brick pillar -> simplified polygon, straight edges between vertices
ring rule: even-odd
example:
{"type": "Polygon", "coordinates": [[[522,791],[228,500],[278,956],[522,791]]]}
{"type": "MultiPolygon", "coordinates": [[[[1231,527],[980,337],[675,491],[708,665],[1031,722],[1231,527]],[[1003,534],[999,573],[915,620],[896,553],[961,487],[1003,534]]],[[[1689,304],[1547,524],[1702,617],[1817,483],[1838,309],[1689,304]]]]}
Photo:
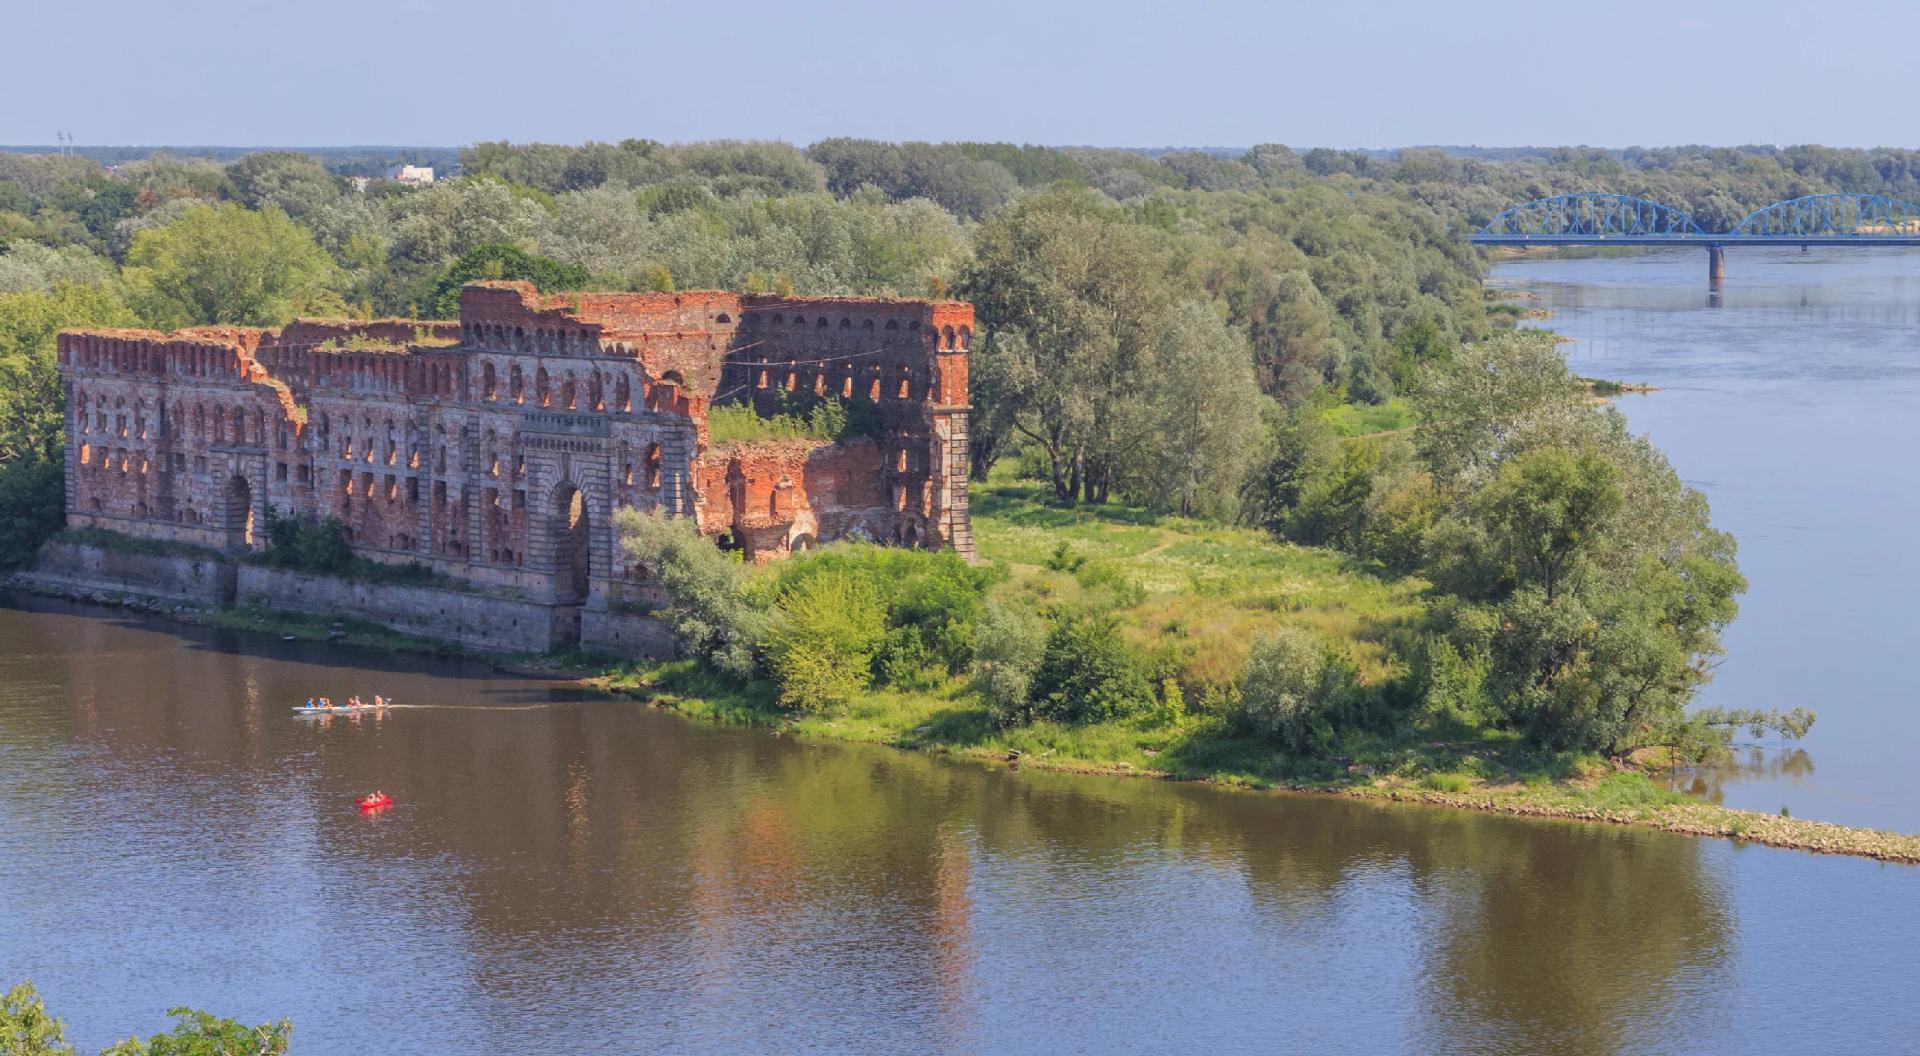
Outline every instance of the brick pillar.
{"type": "Polygon", "coordinates": [[[934,449],[929,484],[932,491],[934,526],[942,542],[970,562],[977,559],[971,528],[968,501],[968,476],[970,465],[968,407],[941,410],[932,415],[931,430],[934,449]]]}

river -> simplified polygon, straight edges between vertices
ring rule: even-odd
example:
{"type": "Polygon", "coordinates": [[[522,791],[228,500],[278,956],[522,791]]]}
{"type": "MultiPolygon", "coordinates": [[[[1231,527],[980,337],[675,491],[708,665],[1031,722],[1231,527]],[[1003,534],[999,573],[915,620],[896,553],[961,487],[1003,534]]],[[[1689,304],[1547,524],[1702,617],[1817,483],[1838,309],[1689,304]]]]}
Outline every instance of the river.
{"type": "Polygon", "coordinates": [[[1029,771],[693,724],[647,707],[459,662],[394,657],[187,627],[79,605],[17,599],[0,610],[0,985],[30,975],[84,1050],[161,1027],[164,1008],[185,1003],[256,1021],[291,1015],[298,1053],[1102,1053],[1146,1051],[1537,1054],[1896,1051],[1920,1036],[1920,928],[1914,868],[1611,827],[1029,771]],[[298,720],[289,702],[380,691],[406,705],[378,719],[298,720]],[[351,797],[378,786],[397,806],[362,817],[351,797]]]}
{"type": "Polygon", "coordinates": [[[1727,654],[1699,703],[1729,707],[1814,708],[1820,720],[1798,746],[1763,742],[1739,753],[1739,767],[1697,775],[1696,789],[1734,806],[1910,832],[1920,831],[1920,682],[1916,675],[1916,599],[1920,599],[1920,324],[1920,252],[1890,250],[1740,248],[1728,251],[1726,288],[1716,299],[1707,288],[1705,253],[1698,249],[1603,257],[1534,258],[1498,264],[1492,282],[1533,292],[1553,316],[1537,321],[1575,340],[1564,347],[1576,371],[1588,376],[1651,383],[1662,391],[1616,400],[1634,430],[1649,434],[1686,480],[1709,496],[1716,525],[1734,534],[1750,589],[1725,640],[1727,654]]]}

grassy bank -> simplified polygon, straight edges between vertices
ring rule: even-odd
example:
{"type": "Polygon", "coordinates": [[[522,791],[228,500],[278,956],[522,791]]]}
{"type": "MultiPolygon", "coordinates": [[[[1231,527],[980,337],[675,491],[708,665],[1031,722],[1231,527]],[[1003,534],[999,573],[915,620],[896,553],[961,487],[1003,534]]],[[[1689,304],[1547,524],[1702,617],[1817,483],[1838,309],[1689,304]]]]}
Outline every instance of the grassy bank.
{"type": "MultiPolygon", "coordinates": [[[[1242,788],[1394,800],[1520,815],[1599,821],[1903,862],[1920,862],[1920,838],[1708,805],[1661,787],[1650,770],[1622,769],[1596,756],[1540,750],[1511,733],[1486,731],[1451,739],[1404,734],[1345,743],[1340,758],[1298,758],[1236,731],[1222,710],[1190,690],[1186,706],[1086,724],[998,725],[966,677],[934,678],[909,689],[870,689],[828,715],[797,715],[780,707],[772,683],[739,685],[687,661],[614,665],[589,678],[596,685],[641,697],[700,721],[771,728],[802,737],[871,743],[1023,767],[1201,781],[1242,788]]],[[[1427,604],[1423,580],[1382,578],[1334,552],[1275,543],[1264,534],[1117,506],[1061,507],[1046,503],[1040,483],[1002,481],[976,489],[972,517],[980,553],[1007,572],[996,592],[1055,600],[1094,590],[1112,593],[1122,632],[1143,651],[1172,649],[1181,684],[1192,688],[1237,671],[1252,638],[1283,622],[1309,625],[1343,647],[1364,681],[1393,675],[1384,642],[1411,627],[1427,604]]]]}
{"type": "Polygon", "coordinates": [[[1920,864],[1920,836],[1714,806],[1665,789],[1647,772],[1616,769],[1596,759],[1535,753],[1503,743],[1390,745],[1318,769],[1296,770],[1273,753],[1235,738],[1217,721],[1174,727],[1119,723],[1071,727],[1043,723],[1011,729],[997,729],[961,686],[923,693],[869,693],[837,717],[794,717],[776,707],[772,686],[734,687],[684,662],[653,665],[622,665],[587,679],[595,685],[641,697],[696,721],[771,728],[800,737],[879,744],[1019,767],[1205,782],[1246,789],[1395,801],[1530,817],[1630,825],[1686,835],[1720,837],[1762,845],[1920,864]]]}

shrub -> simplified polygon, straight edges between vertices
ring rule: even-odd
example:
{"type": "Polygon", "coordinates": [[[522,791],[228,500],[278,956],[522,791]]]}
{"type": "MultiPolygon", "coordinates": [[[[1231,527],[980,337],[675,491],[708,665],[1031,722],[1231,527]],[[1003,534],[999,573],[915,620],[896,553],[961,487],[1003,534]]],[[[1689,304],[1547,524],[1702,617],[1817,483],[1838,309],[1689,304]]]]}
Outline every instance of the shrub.
{"type": "Polygon", "coordinates": [[[801,712],[822,713],[844,704],[870,684],[875,658],[886,636],[885,609],[876,590],[862,578],[845,574],[812,576],[781,597],[764,639],[769,665],[780,688],[780,703],[801,712]]]}
{"type": "Polygon", "coordinates": [[[743,679],[753,675],[754,614],[742,600],[740,563],[700,537],[692,520],[622,509],[615,517],[615,526],[625,553],[655,576],[672,600],[663,614],[685,654],[706,661],[721,672],[743,679]]]}
{"type": "Polygon", "coordinates": [[[988,603],[978,624],[972,668],[974,681],[995,720],[1002,726],[1024,725],[1033,719],[1030,690],[1045,651],[1047,632],[1045,621],[1034,611],[1020,604],[988,603]]]}
{"type": "Polygon", "coordinates": [[[1096,722],[1132,714],[1153,704],[1153,693],[1135,655],[1119,633],[1114,618],[1104,615],[1086,615],[1064,618],[1051,629],[1029,693],[1035,717],[1065,722],[1096,722]]]}
{"type": "Polygon", "coordinates": [[[832,546],[788,563],[777,572],[772,594],[776,600],[818,576],[850,576],[867,582],[885,607],[887,628],[895,633],[881,660],[888,670],[875,670],[890,683],[917,673],[907,659],[918,656],[920,666],[936,664],[953,675],[966,670],[973,660],[975,631],[987,588],[997,574],[992,569],[973,566],[951,551],[932,552],[862,544],[832,546]],[[905,644],[909,635],[919,640],[918,648],[905,644]]]}
{"type": "Polygon", "coordinates": [[[1234,716],[1239,725],[1254,734],[1282,742],[1297,753],[1307,754],[1316,742],[1323,744],[1331,740],[1339,666],[1329,662],[1328,646],[1317,634],[1304,628],[1285,626],[1254,642],[1239,684],[1241,698],[1234,716]]]}
{"type": "Polygon", "coordinates": [[[265,532],[268,542],[268,557],[272,564],[309,571],[332,573],[343,571],[353,562],[354,555],[346,538],[344,525],[336,518],[330,517],[324,519],[281,517],[269,504],[266,514],[265,532]]]}
{"type": "Polygon", "coordinates": [[[1427,723],[1459,729],[1476,728],[1496,717],[1486,685],[1491,663],[1486,655],[1470,648],[1464,653],[1444,636],[1430,635],[1421,641],[1415,656],[1412,684],[1416,712],[1427,723]]]}
{"type": "Polygon", "coordinates": [[[29,562],[46,539],[61,529],[64,522],[64,476],[62,464],[52,459],[29,456],[0,464],[0,569],[29,562]]]}
{"type": "Polygon", "coordinates": [[[1161,680],[1161,688],[1157,705],[1152,717],[1155,725],[1173,727],[1178,726],[1184,721],[1186,714],[1185,697],[1178,680],[1170,676],[1161,680]]]}

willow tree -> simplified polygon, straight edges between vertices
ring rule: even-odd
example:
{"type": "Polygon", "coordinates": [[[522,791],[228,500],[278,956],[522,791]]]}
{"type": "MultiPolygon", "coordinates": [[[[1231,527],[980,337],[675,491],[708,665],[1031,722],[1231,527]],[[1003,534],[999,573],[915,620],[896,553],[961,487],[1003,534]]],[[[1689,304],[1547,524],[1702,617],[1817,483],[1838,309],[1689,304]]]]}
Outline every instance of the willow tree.
{"type": "Polygon", "coordinates": [[[1168,250],[1161,232],[1129,221],[1123,212],[1092,192],[1062,189],[1026,197],[992,215],[975,234],[975,259],[962,282],[962,293],[974,303],[986,340],[975,345],[976,400],[991,410],[985,420],[1002,423],[1039,446],[1048,459],[1053,490],[1063,500],[1105,501],[1126,452],[1152,424],[1152,389],[1162,381],[1154,367],[1155,335],[1176,291],[1168,250]]]}

